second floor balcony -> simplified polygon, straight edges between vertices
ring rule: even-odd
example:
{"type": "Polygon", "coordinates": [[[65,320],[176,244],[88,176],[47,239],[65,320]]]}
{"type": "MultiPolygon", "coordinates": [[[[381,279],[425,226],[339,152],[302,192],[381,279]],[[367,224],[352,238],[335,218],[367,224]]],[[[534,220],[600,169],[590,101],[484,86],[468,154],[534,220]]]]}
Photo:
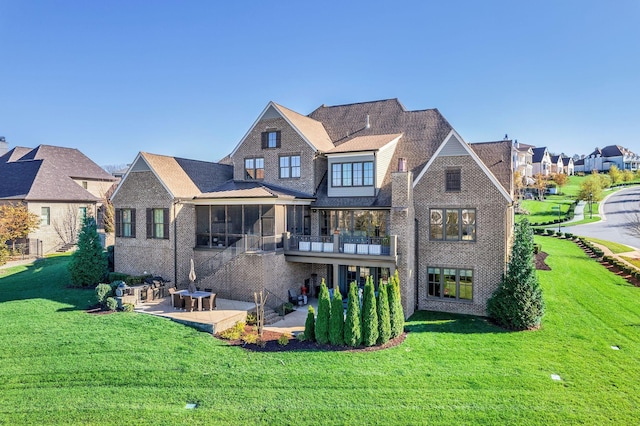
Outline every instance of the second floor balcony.
{"type": "Polygon", "coordinates": [[[287,237],[283,238],[285,255],[305,258],[319,258],[334,259],[339,258],[343,259],[352,258],[350,259],[395,261],[397,253],[397,236],[393,235],[381,237],[349,236],[335,234],[331,236],[290,235],[287,237]]]}

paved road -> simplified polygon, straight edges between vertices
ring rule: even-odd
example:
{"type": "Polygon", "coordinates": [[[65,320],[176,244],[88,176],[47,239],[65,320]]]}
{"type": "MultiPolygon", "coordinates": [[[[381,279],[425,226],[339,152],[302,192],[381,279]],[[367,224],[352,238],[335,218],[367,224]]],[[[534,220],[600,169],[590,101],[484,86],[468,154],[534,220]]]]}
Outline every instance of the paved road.
{"type": "MultiPolygon", "coordinates": [[[[573,233],[577,235],[591,237],[615,242],[627,245],[636,249],[640,249],[640,235],[636,236],[631,234],[627,228],[628,223],[635,219],[636,213],[640,219],[640,187],[632,187],[615,192],[606,198],[600,207],[600,212],[603,220],[594,223],[582,225],[562,227],[561,231],[573,233]]],[[[584,211],[585,216],[589,215],[587,206],[584,211]]]]}

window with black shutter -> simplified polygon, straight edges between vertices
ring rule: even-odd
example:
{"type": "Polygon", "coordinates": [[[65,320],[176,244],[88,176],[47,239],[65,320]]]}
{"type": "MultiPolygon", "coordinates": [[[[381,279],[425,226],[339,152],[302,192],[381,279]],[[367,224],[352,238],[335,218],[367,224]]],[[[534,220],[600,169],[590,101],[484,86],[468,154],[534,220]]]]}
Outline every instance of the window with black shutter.
{"type": "Polygon", "coordinates": [[[146,216],[147,238],[152,239],[169,239],[169,208],[146,208],[146,216]]]}
{"type": "Polygon", "coordinates": [[[262,149],[280,148],[281,144],[281,131],[267,131],[262,133],[261,135],[262,149]]]}

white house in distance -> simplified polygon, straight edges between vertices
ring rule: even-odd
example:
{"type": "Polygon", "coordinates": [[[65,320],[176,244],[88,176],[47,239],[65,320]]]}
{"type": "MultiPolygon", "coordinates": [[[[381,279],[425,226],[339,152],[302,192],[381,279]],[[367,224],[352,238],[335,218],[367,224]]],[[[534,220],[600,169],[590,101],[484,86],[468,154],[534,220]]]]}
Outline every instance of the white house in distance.
{"type": "Polygon", "coordinates": [[[551,166],[552,164],[551,157],[546,147],[538,147],[532,149],[533,153],[532,163],[533,167],[533,175],[541,174],[546,176],[551,173],[551,166]]]}
{"type": "Polygon", "coordinates": [[[586,173],[590,173],[594,170],[601,171],[607,171],[614,165],[621,170],[630,170],[635,171],[640,168],[640,156],[639,156],[628,149],[617,145],[610,145],[601,149],[597,148],[590,154],[584,158],[584,167],[583,171],[586,173]]]}

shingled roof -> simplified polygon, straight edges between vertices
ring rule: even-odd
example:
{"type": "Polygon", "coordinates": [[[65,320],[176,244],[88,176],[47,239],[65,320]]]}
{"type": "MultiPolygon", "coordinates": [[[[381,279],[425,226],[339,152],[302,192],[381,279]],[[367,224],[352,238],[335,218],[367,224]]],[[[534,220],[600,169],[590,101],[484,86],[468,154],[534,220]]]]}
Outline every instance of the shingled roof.
{"type": "Polygon", "coordinates": [[[533,153],[532,162],[535,163],[540,163],[542,160],[546,151],[546,147],[536,147],[538,148],[533,148],[533,153]]]}
{"type": "Polygon", "coordinates": [[[0,198],[16,200],[34,201],[38,200],[72,202],[92,202],[100,200],[72,179],[80,179],[114,182],[117,180],[76,149],[46,145],[41,145],[36,148],[15,147],[0,158],[0,198]]]}
{"type": "MultiPolygon", "coordinates": [[[[403,134],[397,144],[391,164],[398,164],[398,158],[407,159],[407,167],[416,175],[426,163],[449,133],[452,127],[437,109],[409,111],[396,99],[384,100],[335,106],[322,106],[311,113],[309,117],[322,123],[335,146],[339,147],[357,137],[381,135],[403,134]]],[[[321,184],[317,196],[316,206],[332,206],[338,203],[344,206],[362,207],[389,206],[391,202],[391,173],[395,167],[390,167],[383,181],[377,197],[357,197],[341,200],[334,198],[326,199],[326,183],[321,184]]]]}
{"type": "Polygon", "coordinates": [[[513,193],[512,181],[513,177],[513,172],[511,158],[513,146],[511,140],[500,140],[502,141],[473,143],[469,145],[491,172],[509,194],[513,193]]]}
{"type": "Polygon", "coordinates": [[[600,155],[603,157],[614,157],[628,155],[634,155],[634,153],[628,149],[620,146],[621,145],[610,145],[601,149],[597,148],[589,155],[592,156],[600,155]]]}
{"type": "Polygon", "coordinates": [[[237,198],[269,198],[292,199],[314,199],[313,195],[291,190],[274,185],[258,181],[236,181],[230,180],[212,190],[212,191],[200,194],[194,198],[220,199],[237,198]]]}

